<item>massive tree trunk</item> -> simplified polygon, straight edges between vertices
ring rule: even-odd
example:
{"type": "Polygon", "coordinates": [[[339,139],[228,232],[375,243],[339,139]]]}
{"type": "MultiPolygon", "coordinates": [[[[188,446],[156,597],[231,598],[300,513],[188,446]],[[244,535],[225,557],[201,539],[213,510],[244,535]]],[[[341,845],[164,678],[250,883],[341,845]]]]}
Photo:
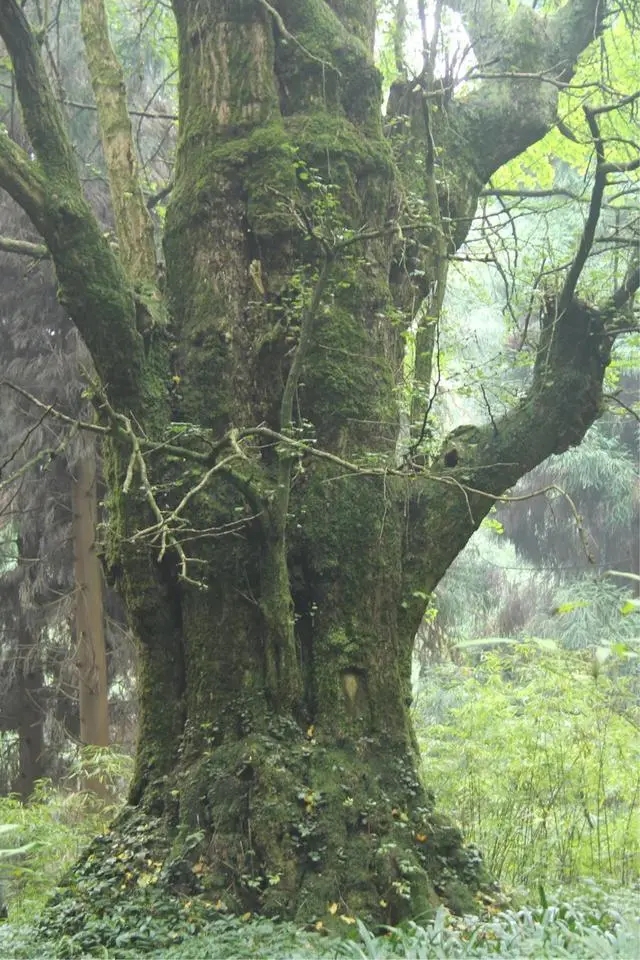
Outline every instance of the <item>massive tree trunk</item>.
{"type": "MultiPolygon", "coordinates": [[[[598,412],[610,339],[599,313],[574,300],[574,287],[548,306],[539,360],[527,400],[498,422],[450,437],[448,456],[419,467],[423,428],[398,452],[404,335],[420,314],[426,319],[417,337],[416,394],[428,380],[435,314],[443,296],[447,259],[464,239],[481,187],[496,168],[544,134],[554,122],[557,89],[541,82],[513,83],[506,71],[554,68],[567,81],[577,54],[600,28],[597,2],[574,2],[571,43],[561,14],[544,22],[528,9],[508,17],[493,99],[473,94],[459,104],[430,76],[393,86],[385,133],[380,78],[373,62],[374,0],[217,0],[174,0],[180,55],[180,141],[164,239],[168,325],[145,260],[131,255],[132,237],[120,229],[121,261],[117,261],[85,208],[25,22],[15,0],[8,0],[0,17],[39,165],[33,168],[6,143],[0,157],[1,182],[27,209],[52,251],[65,301],[91,350],[103,384],[95,398],[108,446],[110,539],[107,553],[140,643],[140,741],[130,803],[105,849],[116,849],[131,824],[153,814],[157,844],[167,856],[165,876],[230,908],[299,918],[329,918],[329,905],[381,921],[426,915],[440,901],[465,910],[484,877],[477,856],[439,814],[421,778],[409,714],[412,644],[429,594],[500,494],[546,456],[579,441],[598,412]]],[[[106,49],[94,0],[86,0],[85,26],[115,205],[143,246],[149,238],[135,191],[121,187],[135,171],[132,151],[114,149],[116,127],[127,143],[128,119],[112,107],[119,82],[106,49]]]]}

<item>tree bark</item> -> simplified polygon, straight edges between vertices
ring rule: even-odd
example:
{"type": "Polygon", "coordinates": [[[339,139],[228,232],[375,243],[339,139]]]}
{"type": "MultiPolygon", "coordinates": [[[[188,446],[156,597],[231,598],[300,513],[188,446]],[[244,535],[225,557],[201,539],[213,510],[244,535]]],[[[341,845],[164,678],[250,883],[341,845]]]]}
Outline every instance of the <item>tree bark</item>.
{"type": "MultiPolygon", "coordinates": [[[[538,361],[528,397],[498,423],[455,432],[427,471],[417,463],[425,429],[413,433],[401,465],[397,455],[405,334],[417,324],[416,381],[427,384],[448,258],[465,238],[480,190],[491,171],[544,134],[554,122],[557,87],[504,76],[494,99],[456,102],[426,70],[420,81],[393,85],[386,132],[381,115],[381,79],[371,59],[375,29],[372,0],[216,0],[174,0],[180,55],[180,142],[164,238],[170,327],[136,324],[132,280],[113,259],[75,193],[58,124],[41,115],[41,77],[19,6],[7,0],[0,21],[37,151],[44,128],[54,143],[82,230],[77,235],[61,230],[59,204],[42,204],[19,156],[0,181],[17,198],[27,192],[78,323],[104,383],[95,401],[108,438],[110,536],[106,559],[120,582],[140,648],[140,740],[128,811],[93,855],[103,862],[144,819],[149,825],[150,862],[166,856],[165,877],[179,890],[203,893],[229,908],[331,923],[336,912],[387,922],[428,915],[442,899],[457,910],[473,909],[473,894],[486,879],[478,855],[464,847],[458,831],[438,813],[422,778],[409,713],[412,645],[428,596],[498,496],[541,459],[579,441],[600,410],[602,380],[612,337],[598,311],[576,300],[548,303],[538,361]],[[107,267],[104,297],[97,296],[95,265],[107,267]]],[[[582,41],[524,7],[510,15],[503,73],[528,71],[535,56],[546,69],[550,34],[565,77],[596,27],[597,2],[570,2],[582,41]]],[[[123,168],[114,154],[108,164],[112,192],[123,182],[123,168]]],[[[57,182],[61,175],[42,159],[44,180],[57,182]]],[[[107,65],[92,57],[95,89],[107,65]]]]}
{"type": "MultiPolygon", "coordinates": [[[[107,746],[109,742],[109,729],[106,648],[104,622],[102,568],[96,549],[97,509],[96,464],[95,443],[86,442],[84,452],[77,462],[72,483],[73,536],[75,575],[75,622],[79,692],[80,738],[84,745],[107,746]]],[[[98,794],[104,794],[104,788],[97,777],[87,777],[84,787],[98,794]]]]}

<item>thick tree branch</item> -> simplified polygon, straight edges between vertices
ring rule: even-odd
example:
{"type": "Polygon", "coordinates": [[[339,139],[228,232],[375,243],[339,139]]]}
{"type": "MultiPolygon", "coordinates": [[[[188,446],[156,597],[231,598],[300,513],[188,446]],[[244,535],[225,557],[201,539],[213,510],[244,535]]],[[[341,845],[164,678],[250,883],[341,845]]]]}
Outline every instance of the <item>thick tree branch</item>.
{"type": "Polygon", "coordinates": [[[77,180],[76,165],[72,146],[66,133],[63,119],[44,67],[36,41],[21,7],[16,0],[4,0],[0,5],[0,32],[12,61],[16,86],[29,136],[41,167],[46,176],[52,176],[74,187],[77,180]]]}
{"type": "Polygon", "coordinates": [[[58,104],[52,90],[36,43],[23,12],[16,0],[4,0],[0,5],[0,32],[10,55],[26,127],[37,158],[33,166],[3,132],[0,136],[0,177],[5,174],[1,183],[23,208],[44,238],[55,265],[61,299],[82,335],[92,355],[99,375],[119,406],[129,409],[139,408],[143,354],[142,339],[136,329],[136,311],[134,297],[121,266],[103,234],[90,207],[84,198],[73,151],[58,104]]]}
{"type": "MultiPolygon", "coordinates": [[[[431,591],[492,506],[495,497],[502,495],[524,475],[550,455],[560,453],[581,441],[589,427],[602,412],[602,384],[611,346],[598,311],[576,300],[563,313],[558,313],[556,299],[547,301],[532,383],[526,396],[511,412],[481,427],[465,426],[456,429],[445,441],[441,455],[429,472],[458,481],[460,487],[444,487],[432,479],[426,479],[421,494],[412,498],[407,549],[408,591],[431,591]]],[[[419,619],[419,604],[414,615],[419,619]]]]}
{"type": "MultiPolygon", "coordinates": [[[[126,89],[122,68],[111,45],[105,8],[103,0],[81,0],[81,25],[91,80],[97,107],[100,136],[106,161],[116,228],[122,262],[130,281],[141,289],[147,288],[149,303],[162,304],[162,298],[158,295],[153,299],[151,295],[156,289],[156,261],[152,221],[143,198],[126,99],[126,89]]],[[[157,323],[162,318],[157,315],[149,319],[157,323]]]]}
{"type": "MultiPolygon", "coordinates": [[[[413,496],[406,554],[407,594],[430,592],[486,514],[496,496],[500,496],[530,470],[552,454],[558,454],[579,443],[603,410],[603,381],[615,336],[637,327],[621,314],[640,286],[640,263],[637,253],[631,260],[623,283],[607,301],[595,307],[576,298],[577,283],[590,253],[603,202],[609,169],[595,111],[584,108],[596,155],[596,173],[583,233],[560,295],[546,299],[532,382],[525,399],[500,419],[490,416],[490,423],[482,427],[464,426],[453,432],[446,440],[441,456],[432,468],[419,495],[413,496]],[[440,489],[433,482],[446,476],[458,481],[459,488],[440,489]]],[[[413,614],[416,627],[422,612],[418,603],[413,614]]]]}
{"type": "Polygon", "coordinates": [[[601,34],[608,12],[608,3],[590,0],[568,0],[549,20],[550,35],[558,51],[558,66],[563,69],[558,78],[568,81],[573,75],[578,57],[587,46],[601,34]]]}
{"type": "MultiPolygon", "coordinates": [[[[561,312],[556,298],[549,298],[546,304],[532,383],[527,395],[513,410],[481,427],[463,426],[454,431],[445,442],[441,455],[412,495],[406,552],[407,592],[430,592],[488,512],[496,497],[500,497],[523,476],[552,454],[558,454],[579,443],[603,409],[603,380],[614,338],[620,331],[604,323],[607,305],[596,308],[575,299],[561,312]],[[449,478],[452,485],[442,486],[444,478],[449,478]]],[[[623,287],[631,292],[640,282],[638,261],[630,269],[623,287]]],[[[422,614],[418,600],[413,611],[416,627],[422,614]]]]}
{"type": "Polygon", "coordinates": [[[480,191],[496,170],[543,137],[556,124],[559,91],[567,86],[579,54],[601,28],[605,6],[598,0],[568,0],[562,17],[547,19],[525,5],[509,12],[506,3],[495,0],[452,0],[448,5],[462,14],[482,69],[491,66],[492,79],[483,80],[456,100],[436,81],[430,84],[426,75],[410,82],[400,81],[392,86],[388,108],[390,136],[398,143],[398,162],[415,186],[416,182],[415,154],[421,148],[428,159],[430,139],[439,145],[437,173],[442,208],[454,248],[465,238],[480,191]],[[567,35],[566,20],[574,22],[574,33],[567,35]],[[413,138],[412,149],[402,148],[408,137],[413,138]],[[429,122],[425,122],[425,103],[429,122]]]}
{"type": "MultiPolygon", "coordinates": [[[[539,27],[543,28],[548,48],[545,59],[548,66],[554,66],[557,79],[568,80],[572,76],[578,56],[601,32],[607,11],[607,4],[593,0],[569,0],[552,17],[540,16],[523,4],[514,9],[502,0],[447,0],[447,6],[460,14],[477,58],[481,65],[500,63],[507,64],[511,58],[514,66],[522,61],[526,46],[526,25],[534,26],[534,36],[539,36],[539,27]]],[[[534,58],[539,61],[539,51],[533,50],[534,58]]]]}
{"type": "Polygon", "coordinates": [[[7,237],[0,236],[0,251],[26,256],[41,260],[50,258],[50,253],[48,249],[45,245],[39,244],[7,237]]]}
{"type": "Polygon", "coordinates": [[[45,199],[45,189],[44,180],[38,167],[29,159],[28,155],[15,144],[4,129],[0,128],[0,185],[25,211],[37,228],[42,222],[45,199]]]}
{"type": "Polygon", "coordinates": [[[578,56],[601,31],[607,5],[597,0],[570,0],[551,18],[543,17],[528,7],[520,6],[510,15],[504,5],[485,0],[480,5],[474,0],[453,0],[452,6],[459,11],[468,27],[481,68],[490,60],[492,73],[497,78],[483,81],[472,93],[454,104],[452,121],[475,147],[472,163],[483,183],[500,167],[539,139],[555,125],[557,113],[558,84],[567,84],[573,74],[578,56]],[[513,73],[530,75],[517,77],[513,73]]]}

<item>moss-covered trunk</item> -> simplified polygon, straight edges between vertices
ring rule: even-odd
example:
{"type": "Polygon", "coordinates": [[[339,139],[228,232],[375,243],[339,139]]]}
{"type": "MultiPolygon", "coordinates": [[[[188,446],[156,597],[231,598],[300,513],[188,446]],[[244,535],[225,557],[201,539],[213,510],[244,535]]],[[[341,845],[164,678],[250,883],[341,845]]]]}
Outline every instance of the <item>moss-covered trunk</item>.
{"type": "MultiPolygon", "coordinates": [[[[380,82],[368,44],[344,26],[355,17],[356,4],[344,5],[344,23],[322,3],[278,5],[297,42],[287,42],[271,12],[250,1],[223,4],[176,3],[181,51],[181,139],[165,237],[169,306],[173,323],[171,418],[198,431],[195,448],[206,454],[205,439],[260,426],[263,432],[242,442],[242,457],[232,454],[196,493],[183,513],[190,531],[208,530],[208,536],[183,536],[189,579],[179,578],[179,558],[170,549],[156,569],[144,541],[130,537],[140,522],[131,498],[115,491],[122,537],[130,536],[120,558],[131,618],[141,641],[141,739],[131,800],[140,808],[162,814],[170,846],[165,855],[179,881],[225,907],[330,922],[334,913],[388,921],[427,914],[441,898],[465,907],[479,878],[477,863],[463,851],[458,833],[438,818],[418,775],[418,758],[409,716],[412,641],[420,617],[409,611],[404,565],[407,491],[399,478],[383,475],[395,462],[399,417],[397,398],[403,363],[402,314],[394,303],[388,275],[398,233],[389,227],[401,197],[395,163],[382,131],[380,82]],[[310,440],[336,461],[310,456],[268,434],[269,430],[293,441],[310,440]],[[346,476],[339,460],[374,465],[374,475],[346,476]]],[[[206,469],[174,458],[149,457],[150,481],[169,511],[201,480],[206,469]]]]}

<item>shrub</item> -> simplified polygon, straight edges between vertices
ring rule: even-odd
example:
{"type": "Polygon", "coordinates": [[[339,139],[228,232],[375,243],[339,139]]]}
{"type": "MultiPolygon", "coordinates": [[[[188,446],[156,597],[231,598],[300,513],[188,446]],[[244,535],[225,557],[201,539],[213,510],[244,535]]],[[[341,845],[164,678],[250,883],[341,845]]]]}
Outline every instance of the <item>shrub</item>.
{"type": "Polygon", "coordinates": [[[593,653],[546,649],[535,643],[500,645],[484,651],[478,663],[434,668],[419,698],[416,717],[426,779],[444,809],[456,816],[466,837],[484,852],[490,871],[499,881],[533,886],[572,882],[586,876],[629,884],[638,876],[640,832],[640,742],[638,736],[638,710],[632,686],[636,678],[607,671],[593,653]]]}
{"type": "Polygon", "coordinates": [[[17,796],[0,797],[0,823],[11,830],[1,844],[16,855],[0,858],[0,877],[11,922],[29,922],[52,893],[60,876],[74,861],[82,849],[97,834],[103,832],[120,805],[131,762],[129,758],[112,749],[91,748],[75,763],[68,787],[54,787],[50,781],[40,781],[30,801],[24,805],[17,796]],[[108,803],[87,792],[70,789],[75,779],[91,776],[102,780],[114,788],[114,800],[108,803]]]}

